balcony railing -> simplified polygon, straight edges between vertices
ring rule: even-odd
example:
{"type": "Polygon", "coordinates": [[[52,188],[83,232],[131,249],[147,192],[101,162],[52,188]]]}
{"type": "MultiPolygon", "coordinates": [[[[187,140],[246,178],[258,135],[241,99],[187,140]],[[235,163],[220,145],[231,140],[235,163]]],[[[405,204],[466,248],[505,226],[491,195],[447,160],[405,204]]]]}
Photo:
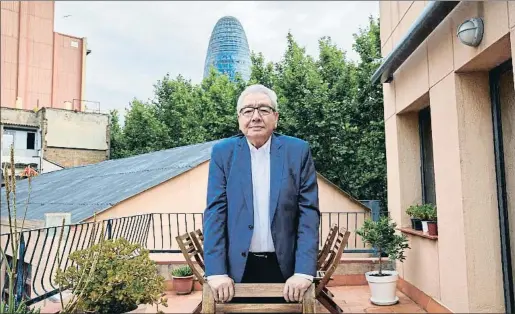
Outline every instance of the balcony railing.
{"type": "MultiPolygon", "coordinates": [[[[90,222],[27,230],[20,232],[20,245],[18,257],[18,268],[18,273],[24,274],[16,279],[16,287],[24,287],[18,289],[17,298],[20,302],[22,298],[27,300],[28,306],[50,297],[58,293],[58,288],[54,281],[56,272],[58,268],[63,270],[74,263],[68,258],[73,252],[85,249],[99,242],[102,236],[106,239],[124,238],[133,243],[138,243],[153,253],[180,253],[175,237],[182,234],[202,228],[203,213],[154,213],[118,218],[108,219],[94,223],[90,222]]],[[[373,208],[372,212],[340,212],[322,213],[320,228],[320,248],[324,244],[322,240],[326,238],[331,225],[336,224],[340,227],[345,227],[352,233],[344,253],[374,253],[372,249],[366,247],[360,237],[356,235],[355,230],[361,226],[366,218],[371,217],[375,220],[379,212],[373,208]]],[[[4,261],[0,256],[1,282],[5,284],[1,294],[3,299],[7,283],[4,263],[12,260],[11,237],[9,233],[0,234],[0,244],[8,257],[8,261],[4,261]]]]}

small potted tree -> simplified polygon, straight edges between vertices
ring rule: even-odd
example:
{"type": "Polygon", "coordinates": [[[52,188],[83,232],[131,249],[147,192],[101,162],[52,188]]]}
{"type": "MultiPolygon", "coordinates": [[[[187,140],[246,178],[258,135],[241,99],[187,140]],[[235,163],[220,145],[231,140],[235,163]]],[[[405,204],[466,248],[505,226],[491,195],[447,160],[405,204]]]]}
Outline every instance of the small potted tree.
{"type": "Polygon", "coordinates": [[[183,265],[173,269],[171,273],[172,275],[172,280],[174,289],[178,295],[183,295],[190,294],[193,288],[193,273],[191,269],[188,265],[183,265]]]}
{"type": "Polygon", "coordinates": [[[377,222],[370,219],[365,220],[364,225],[356,233],[361,236],[364,242],[369,244],[378,251],[379,259],[379,270],[367,272],[365,275],[370,287],[371,295],[370,301],[374,304],[379,305],[389,305],[396,304],[399,300],[396,294],[396,289],[398,277],[398,272],[394,270],[383,270],[382,258],[383,252],[392,260],[398,260],[401,262],[405,261],[404,250],[409,249],[408,240],[405,235],[400,235],[396,234],[396,223],[386,216],[380,218],[377,222]]]}

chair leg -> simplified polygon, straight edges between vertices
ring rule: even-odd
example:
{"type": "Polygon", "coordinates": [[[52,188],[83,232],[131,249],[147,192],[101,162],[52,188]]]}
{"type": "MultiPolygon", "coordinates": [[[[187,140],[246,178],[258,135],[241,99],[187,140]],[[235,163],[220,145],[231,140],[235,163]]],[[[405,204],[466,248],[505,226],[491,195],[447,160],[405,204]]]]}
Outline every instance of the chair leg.
{"type": "Polygon", "coordinates": [[[331,313],[344,313],[342,309],[336,304],[332,298],[327,295],[325,291],[321,291],[317,297],[317,300],[331,313]]]}
{"type": "Polygon", "coordinates": [[[329,292],[331,291],[326,288],[328,287],[324,287],[323,291],[330,297],[333,298],[334,296],[335,295],[331,293],[333,292],[329,292]]]}

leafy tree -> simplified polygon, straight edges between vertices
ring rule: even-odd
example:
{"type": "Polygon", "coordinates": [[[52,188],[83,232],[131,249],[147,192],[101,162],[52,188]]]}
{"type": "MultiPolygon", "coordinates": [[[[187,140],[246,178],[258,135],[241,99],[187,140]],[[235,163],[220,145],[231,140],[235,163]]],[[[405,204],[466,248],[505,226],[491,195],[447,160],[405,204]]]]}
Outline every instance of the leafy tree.
{"type": "Polygon", "coordinates": [[[353,192],[360,197],[367,197],[381,200],[386,205],[386,160],[382,85],[380,83],[372,84],[370,78],[381,62],[380,25],[375,19],[370,18],[368,27],[360,30],[355,36],[354,50],[358,52],[360,59],[355,76],[356,80],[355,86],[354,107],[353,115],[361,134],[359,146],[360,148],[357,152],[355,163],[365,170],[362,176],[353,177],[359,188],[359,194],[353,192]]]}
{"type": "Polygon", "coordinates": [[[238,133],[238,128],[236,112],[236,106],[237,100],[244,86],[238,76],[235,82],[230,81],[228,75],[219,75],[215,70],[211,70],[209,76],[203,80],[198,91],[198,98],[200,106],[196,108],[198,112],[197,117],[197,123],[200,123],[200,129],[203,133],[203,140],[209,141],[232,136],[238,133]]]}
{"type": "Polygon", "coordinates": [[[110,110],[110,120],[109,124],[110,128],[110,153],[111,159],[115,159],[124,157],[126,153],[123,146],[123,132],[119,122],[119,115],[118,110],[110,110]]]}
{"type": "Polygon", "coordinates": [[[134,155],[160,150],[168,147],[172,134],[169,133],[165,125],[158,119],[155,106],[147,104],[135,99],[131,104],[129,109],[126,113],[124,131],[124,142],[128,151],[127,156],[134,155]]]}
{"type": "Polygon", "coordinates": [[[269,88],[273,88],[275,80],[274,64],[271,62],[266,63],[265,59],[262,53],[252,53],[251,58],[252,66],[252,70],[249,82],[249,85],[256,84],[261,84],[269,88]]]}
{"type": "Polygon", "coordinates": [[[167,130],[168,136],[168,142],[163,143],[164,147],[174,147],[189,144],[189,137],[196,137],[189,132],[197,127],[195,122],[194,124],[195,112],[196,95],[197,90],[190,80],[186,80],[181,74],[174,80],[170,80],[168,73],[162,81],[158,81],[154,87],[155,97],[153,101],[157,118],[167,130]]]}

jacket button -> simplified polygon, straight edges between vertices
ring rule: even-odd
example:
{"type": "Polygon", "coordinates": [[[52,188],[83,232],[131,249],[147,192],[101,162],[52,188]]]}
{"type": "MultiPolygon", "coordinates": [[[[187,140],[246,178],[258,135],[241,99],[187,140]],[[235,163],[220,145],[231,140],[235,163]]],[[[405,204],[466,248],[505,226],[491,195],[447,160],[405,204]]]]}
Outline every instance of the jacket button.
{"type": "Polygon", "coordinates": [[[254,228],[253,225],[250,225],[247,227],[251,230],[254,228]]]}
{"type": "Polygon", "coordinates": [[[240,254],[244,257],[246,257],[246,252],[243,252],[240,254]]]}

